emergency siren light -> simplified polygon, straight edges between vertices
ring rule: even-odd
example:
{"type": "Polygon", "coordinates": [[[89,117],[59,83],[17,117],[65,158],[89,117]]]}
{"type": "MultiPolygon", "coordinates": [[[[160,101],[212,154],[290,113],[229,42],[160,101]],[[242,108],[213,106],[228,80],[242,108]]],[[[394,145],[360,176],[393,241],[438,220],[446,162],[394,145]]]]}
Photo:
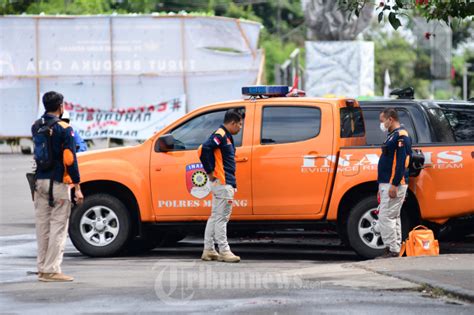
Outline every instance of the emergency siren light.
{"type": "Polygon", "coordinates": [[[288,94],[289,90],[288,86],[273,85],[269,86],[261,85],[257,85],[255,86],[250,86],[242,87],[242,94],[245,95],[253,97],[284,97],[288,94]]]}
{"type": "Polygon", "coordinates": [[[305,91],[297,89],[294,85],[290,90],[290,87],[286,86],[272,85],[274,86],[267,86],[261,85],[263,86],[250,86],[242,87],[242,94],[248,96],[252,99],[259,97],[259,98],[280,97],[302,97],[306,96],[305,91]]]}

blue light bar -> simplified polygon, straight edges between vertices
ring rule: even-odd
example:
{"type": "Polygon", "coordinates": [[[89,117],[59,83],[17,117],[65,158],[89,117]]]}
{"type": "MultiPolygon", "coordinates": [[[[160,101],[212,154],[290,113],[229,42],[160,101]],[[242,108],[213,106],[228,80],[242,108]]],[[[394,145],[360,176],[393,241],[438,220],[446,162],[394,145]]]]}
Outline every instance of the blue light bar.
{"type": "Polygon", "coordinates": [[[289,87],[287,86],[281,86],[277,85],[267,86],[263,85],[261,86],[250,86],[242,87],[242,93],[243,95],[254,96],[265,96],[272,97],[281,96],[285,96],[287,95],[289,91],[289,87]]]}

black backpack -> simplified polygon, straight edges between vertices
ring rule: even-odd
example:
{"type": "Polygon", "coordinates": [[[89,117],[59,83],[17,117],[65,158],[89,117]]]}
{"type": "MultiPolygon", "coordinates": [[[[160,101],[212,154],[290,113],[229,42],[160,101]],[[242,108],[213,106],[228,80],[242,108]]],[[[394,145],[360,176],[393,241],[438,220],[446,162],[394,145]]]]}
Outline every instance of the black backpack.
{"type": "Polygon", "coordinates": [[[54,167],[54,164],[52,148],[52,134],[53,130],[52,127],[61,120],[57,116],[47,121],[43,118],[37,120],[34,125],[33,132],[34,154],[34,159],[36,163],[37,170],[45,171],[50,170],[54,167]]]}
{"type": "Polygon", "coordinates": [[[409,164],[409,176],[412,177],[418,177],[421,172],[421,171],[424,167],[425,158],[423,152],[419,149],[413,149],[409,164]]]}
{"type": "MultiPolygon", "coordinates": [[[[34,159],[36,163],[36,171],[44,171],[53,170],[51,174],[49,192],[49,198],[48,202],[51,207],[55,206],[54,205],[53,190],[54,170],[55,162],[53,157],[52,142],[52,135],[53,131],[52,127],[58,122],[61,121],[57,116],[47,121],[43,118],[37,120],[34,124],[32,138],[33,136],[34,150],[34,159]]],[[[36,175],[35,173],[33,182],[36,182],[36,175]]],[[[30,187],[32,187],[32,195],[34,190],[30,183],[30,187]]],[[[27,180],[30,182],[31,178],[27,180]]]]}

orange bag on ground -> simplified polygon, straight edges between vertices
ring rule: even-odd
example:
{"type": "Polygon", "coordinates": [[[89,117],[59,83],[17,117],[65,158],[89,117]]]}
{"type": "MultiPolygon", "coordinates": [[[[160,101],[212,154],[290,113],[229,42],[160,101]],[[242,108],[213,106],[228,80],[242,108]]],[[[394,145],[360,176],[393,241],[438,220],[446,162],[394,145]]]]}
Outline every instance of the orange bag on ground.
{"type": "Polygon", "coordinates": [[[425,226],[419,225],[410,232],[408,237],[405,242],[403,242],[400,252],[400,258],[406,252],[406,256],[439,256],[439,245],[438,240],[435,239],[432,231],[425,226]]]}

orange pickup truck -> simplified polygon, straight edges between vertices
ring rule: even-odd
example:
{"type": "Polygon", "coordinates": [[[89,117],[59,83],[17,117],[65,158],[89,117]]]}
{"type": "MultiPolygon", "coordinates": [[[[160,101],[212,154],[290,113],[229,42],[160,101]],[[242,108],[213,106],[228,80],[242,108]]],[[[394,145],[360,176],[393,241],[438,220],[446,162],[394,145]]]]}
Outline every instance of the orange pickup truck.
{"type": "MultiPolygon", "coordinates": [[[[336,225],[341,239],[363,257],[370,258],[383,253],[382,239],[373,227],[377,224],[377,165],[381,149],[376,145],[369,145],[366,138],[369,132],[382,132],[367,129],[363,116],[394,104],[387,102],[374,106],[368,103],[362,108],[355,99],[325,99],[261,95],[243,100],[219,103],[195,110],[170,125],[140,145],[78,154],[85,202],[72,210],[69,234],[75,247],[84,254],[92,256],[113,256],[127,249],[143,249],[152,248],[162,242],[178,241],[195,228],[204,230],[204,224],[210,214],[211,198],[209,187],[197,154],[198,146],[222,123],[225,111],[231,108],[238,109],[245,115],[243,129],[235,138],[238,186],[229,231],[235,226],[261,229],[301,227],[312,229],[320,222],[331,222],[336,225]]],[[[418,177],[410,179],[409,192],[402,210],[402,225],[405,235],[409,228],[422,220],[442,224],[453,218],[472,216],[474,212],[474,143],[448,143],[420,134],[422,128],[434,133],[438,129],[425,114],[423,123],[411,118],[414,148],[420,148],[425,156],[425,168],[418,177]]],[[[437,109],[435,103],[426,105],[437,109]]],[[[441,114],[437,120],[445,119],[441,114]]]]}

